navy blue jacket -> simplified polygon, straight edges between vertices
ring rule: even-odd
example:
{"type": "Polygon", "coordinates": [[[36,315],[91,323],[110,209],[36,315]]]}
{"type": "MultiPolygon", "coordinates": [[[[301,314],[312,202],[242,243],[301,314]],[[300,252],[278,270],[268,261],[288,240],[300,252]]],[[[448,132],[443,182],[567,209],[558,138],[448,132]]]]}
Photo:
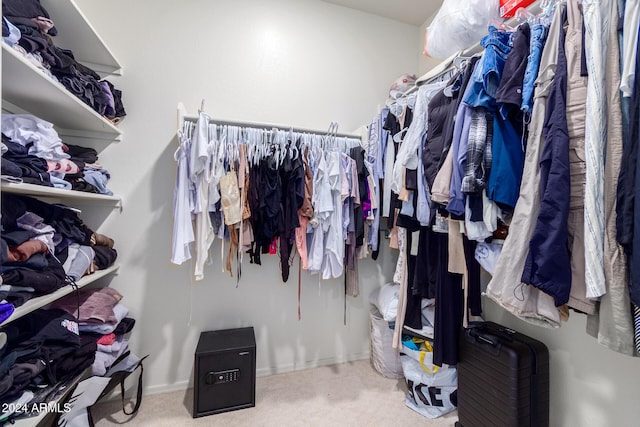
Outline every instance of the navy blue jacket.
{"type": "MultiPolygon", "coordinates": [[[[637,225],[640,218],[640,198],[636,196],[633,200],[633,210],[630,216],[621,219],[626,223],[632,222],[633,240],[633,247],[630,264],[631,279],[629,284],[630,296],[631,300],[636,306],[640,306],[640,226],[637,225]]],[[[640,161],[638,154],[638,146],[640,139],[640,73],[636,72],[632,97],[632,104],[630,118],[630,122],[629,145],[633,144],[635,153],[635,162],[640,161]]],[[[640,170],[640,166],[636,162],[635,166],[634,187],[622,190],[627,192],[627,196],[633,196],[640,187],[640,174],[636,171],[640,170]]],[[[636,70],[640,70],[640,42],[637,47],[636,66],[636,70]]]]}
{"type": "MultiPolygon", "coordinates": [[[[560,30],[559,48],[556,74],[549,96],[543,130],[543,134],[545,142],[540,163],[540,184],[541,202],[540,211],[529,246],[529,250],[522,277],[522,282],[536,287],[554,298],[556,306],[567,304],[571,289],[571,271],[567,224],[570,205],[569,139],[566,110],[567,66],[565,51],[565,32],[560,30]]],[[[566,8],[563,13],[566,21],[566,8]]]]}

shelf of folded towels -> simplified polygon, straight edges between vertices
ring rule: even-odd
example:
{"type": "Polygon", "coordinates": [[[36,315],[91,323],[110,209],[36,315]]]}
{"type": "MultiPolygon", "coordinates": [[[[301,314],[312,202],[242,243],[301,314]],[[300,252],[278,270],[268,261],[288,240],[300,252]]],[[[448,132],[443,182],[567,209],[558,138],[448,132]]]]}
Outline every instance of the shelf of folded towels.
{"type": "MultiPolygon", "coordinates": [[[[56,124],[58,128],[102,133],[105,140],[117,140],[121,133],[120,129],[108,119],[102,116],[90,106],[72,93],[60,83],[56,81],[15,49],[3,42],[2,51],[3,101],[7,101],[45,120],[56,124]]],[[[4,104],[2,108],[7,108],[4,104]]]]}

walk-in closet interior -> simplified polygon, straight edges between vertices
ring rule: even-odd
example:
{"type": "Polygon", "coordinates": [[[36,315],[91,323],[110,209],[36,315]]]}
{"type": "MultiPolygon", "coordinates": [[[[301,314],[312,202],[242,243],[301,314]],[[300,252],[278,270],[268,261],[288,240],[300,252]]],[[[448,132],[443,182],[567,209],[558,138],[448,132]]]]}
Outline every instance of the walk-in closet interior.
{"type": "Polygon", "coordinates": [[[513,426],[633,426],[640,417],[637,388],[640,383],[640,248],[639,201],[640,83],[639,64],[640,0],[238,0],[184,1],[3,0],[0,279],[0,426],[354,425],[513,426]]]}

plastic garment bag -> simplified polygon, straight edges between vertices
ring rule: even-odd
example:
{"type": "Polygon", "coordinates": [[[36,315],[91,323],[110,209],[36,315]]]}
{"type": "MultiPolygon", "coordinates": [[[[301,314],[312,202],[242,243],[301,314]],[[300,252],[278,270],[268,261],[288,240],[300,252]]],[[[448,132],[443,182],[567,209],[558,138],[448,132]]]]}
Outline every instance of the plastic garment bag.
{"type": "Polygon", "coordinates": [[[459,51],[470,47],[479,42],[486,33],[489,24],[499,19],[499,0],[444,0],[440,9],[426,31],[425,38],[424,55],[443,60],[459,51]]]}

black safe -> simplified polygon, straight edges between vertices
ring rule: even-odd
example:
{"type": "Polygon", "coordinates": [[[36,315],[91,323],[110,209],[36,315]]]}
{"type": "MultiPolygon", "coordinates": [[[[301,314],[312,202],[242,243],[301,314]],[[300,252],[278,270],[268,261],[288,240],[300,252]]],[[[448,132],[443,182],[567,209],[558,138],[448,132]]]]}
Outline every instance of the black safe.
{"type": "Polygon", "coordinates": [[[202,332],[199,339],[195,354],[194,381],[194,395],[193,418],[255,406],[256,358],[256,348],[254,331],[252,327],[202,332]]]}

